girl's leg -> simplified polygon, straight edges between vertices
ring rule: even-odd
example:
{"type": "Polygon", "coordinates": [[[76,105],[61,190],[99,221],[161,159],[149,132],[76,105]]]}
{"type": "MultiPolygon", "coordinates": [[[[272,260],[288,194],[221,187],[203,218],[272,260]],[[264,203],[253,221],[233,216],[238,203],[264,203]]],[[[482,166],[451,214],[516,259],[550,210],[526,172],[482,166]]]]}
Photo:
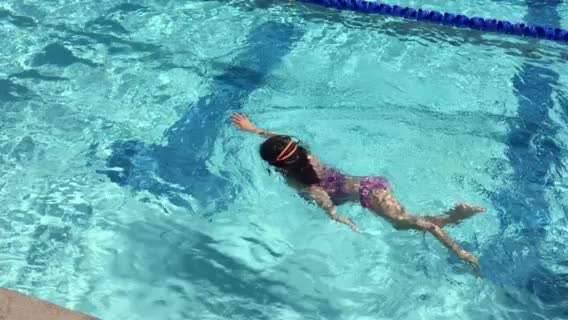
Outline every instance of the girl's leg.
{"type": "MultiPolygon", "coordinates": [[[[458,255],[461,259],[477,268],[478,264],[477,258],[468,252],[464,250],[447,235],[442,229],[442,225],[463,220],[466,214],[459,214],[459,217],[464,217],[461,220],[457,218],[452,218],[451,214],[447,217],[440,216],[432,217],[422,217],[411,215],[397,200],[389,190],[384,189],[382,190],[374,190],[368,198],[369,206],[375,213],[391,222],[396,229],[414,229],[429,232],[444,245],[458,255]],[[430,219],[438,219],[438,223],[428,220],[430,219]]],[[[463,212],[472,211],[468,209],[463,212]]],[[[478,208],[474,208],[476,210],[480,212],[478,208]]]]}
{"type": "Polygon", "coordinates": [[[416,229],[430,232],[433,236],[437,239],[445,246],[449,249],[453,251],[459,258],[468,263],[477,270],[479,267],[479,263],[477,258],[470,253],[461,248],[458,244],[451,239],[447,233],[443,231],[441,227],[420,217],[413,217],[416,229]]]}

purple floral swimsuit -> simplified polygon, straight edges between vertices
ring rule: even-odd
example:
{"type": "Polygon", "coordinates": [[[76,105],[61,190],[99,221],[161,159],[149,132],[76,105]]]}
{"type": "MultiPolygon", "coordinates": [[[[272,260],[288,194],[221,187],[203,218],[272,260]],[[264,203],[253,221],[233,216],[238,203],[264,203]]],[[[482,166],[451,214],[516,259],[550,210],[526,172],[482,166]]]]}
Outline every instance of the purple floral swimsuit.
{"type": "MultiPolygon", "coordinates": [[[[324,167],[323,176],[318,185],[325,190],[330,196],[334,204],[338,204],[341,203],[341,199],[344,198],[343,187],[347,180],[346,176],[339,171],[328,167],[324,167]]],[[[378,177],[366,177],[361,180],[360,185],[360,192],[359,190],[361,205],[368,209],[371,205],[370,197],[373,191],[388,189],[390,186],[386,178],[376,176],[378,177]]]]}

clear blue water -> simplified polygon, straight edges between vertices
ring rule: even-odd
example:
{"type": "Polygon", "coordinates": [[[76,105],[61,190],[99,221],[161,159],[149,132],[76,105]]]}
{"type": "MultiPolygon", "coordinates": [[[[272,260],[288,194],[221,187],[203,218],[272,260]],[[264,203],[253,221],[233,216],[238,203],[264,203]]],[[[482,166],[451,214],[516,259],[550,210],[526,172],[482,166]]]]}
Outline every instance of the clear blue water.
{"type": "MultiPolygon", "coordinates": [[[[0,150],[0,275],[0,285],[105,319],[563,319],[568,318],[566,190],[567,95],[568,71],[565,45],[443,28],[274,1],[141,1],[134,3],[61,1],[53,2],[7,0],[0,5],[0,150]],[[411,232],[399,232],[357,206],[342,207],[340,213],[352,217],[365,231],[360,236],[330,221],[316,208],[305,204],[274,175],[269,175],[257,155],[258,138],[234,131],[226,120],[232,111],[243,111],[264,128],[299,136],[328,163],[355,175],[386,175],[406,208],[418,214],[437,214],[460,199],[488,207],[488,212],[448,231],[452,236],[480,258],[483,278],[476,278],[434,239],[411,232]]],[[[568,6],[554,2],[493,1],[399,1],[405,5],[498,18],[568,27],[568,6]]]]}

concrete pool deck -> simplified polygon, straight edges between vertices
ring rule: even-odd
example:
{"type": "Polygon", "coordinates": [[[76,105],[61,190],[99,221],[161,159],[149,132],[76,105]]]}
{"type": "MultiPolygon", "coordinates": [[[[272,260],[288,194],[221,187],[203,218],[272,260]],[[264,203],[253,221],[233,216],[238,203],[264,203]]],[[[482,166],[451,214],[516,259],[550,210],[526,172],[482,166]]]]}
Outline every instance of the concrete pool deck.
{"type": "Polygon", "coordinates": [[[96,318],[58,306],[51,303],[34,298],[8,289],[0,288],[0,320],[74,320],[94,320],[96,318]]]}

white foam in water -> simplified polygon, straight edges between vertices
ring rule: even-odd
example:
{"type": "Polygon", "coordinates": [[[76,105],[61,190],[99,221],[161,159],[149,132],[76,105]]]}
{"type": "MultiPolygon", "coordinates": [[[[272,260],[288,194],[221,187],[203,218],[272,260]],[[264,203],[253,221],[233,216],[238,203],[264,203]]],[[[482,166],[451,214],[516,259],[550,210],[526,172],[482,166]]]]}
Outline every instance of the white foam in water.
{"type": "MultiPolygon", "coordinates": [[[[360,235],[329,220],[324,213],[295,195],[275,173],[269,174],[257,153],[260,138],[237,132],[225,122],[218,134],[206,168],[229,179],[238,196],[219,210],[201,203],[196,195],[181,193],[182,186],[172,184],[170,189],[195,210],[172,203],[170,195],[133,190],[114,183],[98,170],[106,170],[114,141],[137,140],[147,145],[164,143],[163,134],[193,104],[207,94],[213,77],[223,73],[247,46],[247,35],[264,21],[287,22],[306,32],[267,77],[265,83],[249,95],[242,110],[263,128],[297,136],[326,162],[354,175],[383,175],[389,178],[401,202],[414,214],[438,214],[462,200],[487,207],[487,212],[447,231],[454,239],[478,255],[500,237],[499,220],[489,194],[506,184],[512,171],[507,155],[508,121],[516,116],[518,101],[511,81],[523,62],[523,54],[509,38],[501,48],[475,40],[423,36],[411,30],[428,27],[389,21],[371,22],[352,14],[338,14],[291,4],[282,6],[260,1],[168,3],[149,1],[133,3],[60,1],[55,3],[9,1],[0,7],[0,36],[10,40],[11,46],[0,46],[0,122],[3,128],[0,137],[0,200],[4,209],[0,217],[0,285],[104,319],[451,319],[559,319],[559,306],[543,306],[528,289],[500,285],[489,277],[477,278],[431,236],[394,230],[389,224],[356,205],[339,207],[340,214],[353,218],[363,231],[360,235]],[[59,50],[56,56],[44,56],[46,46],[59,50]]],[[[550,198],[554,224],[541,246],[562,249],[565,182],[558,178],[550,198]]],[[[523,15],[522,6],[505,3],[469,3],[451,8],[512,20],[523,15]]],[[[558,109],[553,117],[566,135],[561,98],[557,98],[558,109]]],[[[533,63],[556,57],[553,50],[544,58],[535,53],[533,63]]],[[[555,62],[554,69],[566,70],[565,63],[555,62]]]]}

